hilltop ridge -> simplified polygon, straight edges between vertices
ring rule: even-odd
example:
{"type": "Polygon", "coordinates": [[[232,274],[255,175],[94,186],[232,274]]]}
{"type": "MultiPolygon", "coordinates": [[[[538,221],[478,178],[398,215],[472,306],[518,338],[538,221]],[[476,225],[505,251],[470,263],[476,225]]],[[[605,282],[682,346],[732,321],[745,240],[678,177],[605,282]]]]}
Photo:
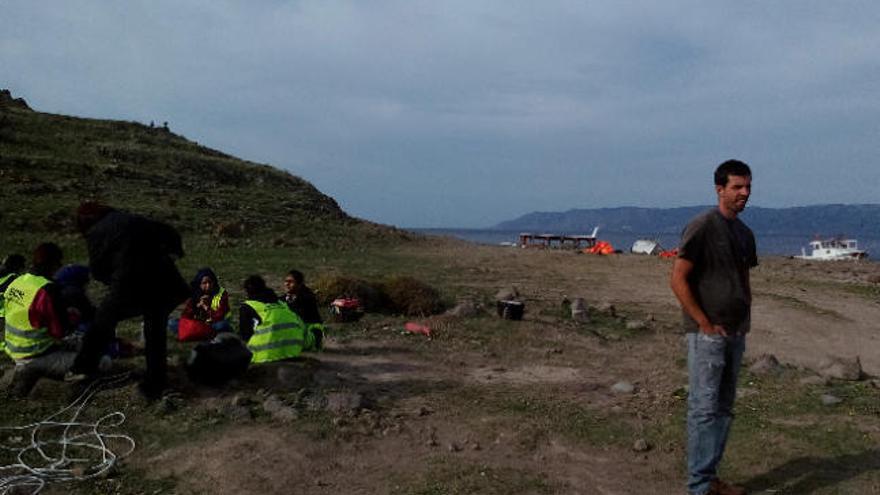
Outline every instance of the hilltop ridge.
{"type": "Polygon", "coordinates": [[[405,237],[401,231],[350,217],[334,200],[300,177],[267,165],[250,162],[198,144],[170,131],[167,126],[157,127],[134,122],[92,119],[50,114],[32,110],[22,98],[14,99],[8,89],[0,92],[0,180],[5,185],[0,200],[0,230],[73,232],[73,209],[83,200],[95,200],[171,222],[183,232],[238,237],[249,235],[299,236],[316,232],[341,234],[340,229],[366,229],[371,235],[405,237]]]}

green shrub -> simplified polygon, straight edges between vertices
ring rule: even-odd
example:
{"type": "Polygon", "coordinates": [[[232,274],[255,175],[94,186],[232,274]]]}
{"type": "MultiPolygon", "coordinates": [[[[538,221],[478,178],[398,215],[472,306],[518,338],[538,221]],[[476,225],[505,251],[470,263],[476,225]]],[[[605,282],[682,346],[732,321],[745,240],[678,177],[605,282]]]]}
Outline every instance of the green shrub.
{"type": "Polygon", "coordinates": [[[313,288],[316,293],[319,304],[326,306],[330,304],[334,299],[342,297],[357,297],[360,301],[365,311],[380,311],[384,305],[383,297],[380,290],[366,281],[359,279],[350,277],[334,275],[318,277],[313,284],[313,288]]]}
{"type": "Polygon", "coordinates": [[[443,304],[438,291],[427,284],[414,278],[406,276],[397,276],[388,279],[381,284],[382,294],[384,292],[386,309],[391,312],[403,314],[409,316],[424,316],[438,313],[443,310],[443,304]]]}

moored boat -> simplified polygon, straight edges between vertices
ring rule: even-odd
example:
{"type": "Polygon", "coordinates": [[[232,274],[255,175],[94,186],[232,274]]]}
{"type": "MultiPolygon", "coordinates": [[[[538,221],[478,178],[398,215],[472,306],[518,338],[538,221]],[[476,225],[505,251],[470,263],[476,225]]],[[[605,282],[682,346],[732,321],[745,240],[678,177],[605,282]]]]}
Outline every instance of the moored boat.
{"type": "Polygon", "coordinates": [[[854,239],[838,238],[819,239],[809,242],[811,251],[809,255],[802,247],[802,254],[794,257],[798,259],[813,260],[857,260],[866,258],[868,254],[867,252],[858,248],[858,241],[854,239]]]}

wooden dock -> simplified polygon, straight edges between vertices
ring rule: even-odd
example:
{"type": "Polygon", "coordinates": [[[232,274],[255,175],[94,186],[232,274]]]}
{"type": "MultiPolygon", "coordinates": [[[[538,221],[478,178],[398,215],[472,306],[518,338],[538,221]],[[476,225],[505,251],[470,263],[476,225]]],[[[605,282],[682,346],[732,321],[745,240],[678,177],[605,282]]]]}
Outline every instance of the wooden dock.
{"type": "Polygon", "coordinates": [[[556,248],[581,249],[593,247],[596,243],[596,239],[595,235],[566,235],[519,233],[519,246],[523,248],[556,248]]]}

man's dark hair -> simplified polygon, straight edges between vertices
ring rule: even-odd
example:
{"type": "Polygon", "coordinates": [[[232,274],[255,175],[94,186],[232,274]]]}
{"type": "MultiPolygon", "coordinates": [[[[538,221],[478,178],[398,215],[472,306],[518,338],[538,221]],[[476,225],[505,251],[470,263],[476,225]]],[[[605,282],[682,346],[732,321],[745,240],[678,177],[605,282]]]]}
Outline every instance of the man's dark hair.
{"type": "Polygon", "coordinates": [[[34,251],[33,256],[33,273],[47,277],[52,277],[57,269],[61,267],[63,256],[62,250],[56,243],[46,242],[38,245],[34,251]]]}
{"type": "Polygon", "coordinates": [[[730,159],[720,164],[716,169],[714,175],[714,181],[715,185],[724,187],[727,183],[730,175],[742,177],[751,177],[751,171],[748,165],[740,160],[730,159]]]}
{"type": "Polygon", "coordinates": [[[295,269],[293,269],[288,272],[288,276],[289,275],[293,278],[297,285],[302,285],[304,280],[304,276],[303,273],[295,269]]]}
{"type": "Polygon", "coordinates": [[[250,275],[244,280],[243,284],[243,288],[248,296],[255,296],[267,290],[266,282],[261,276],[257,275],[250,275]]]}

